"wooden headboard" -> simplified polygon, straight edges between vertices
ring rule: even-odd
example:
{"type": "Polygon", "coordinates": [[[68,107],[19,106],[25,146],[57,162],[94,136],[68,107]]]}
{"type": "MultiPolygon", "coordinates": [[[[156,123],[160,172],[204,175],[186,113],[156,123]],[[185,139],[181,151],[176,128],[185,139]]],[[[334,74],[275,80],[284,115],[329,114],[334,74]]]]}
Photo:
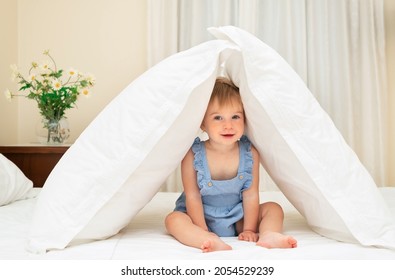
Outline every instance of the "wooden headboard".
{"type": "Polygon", "coordinates": [[[33,181],[33,187],[42,187],[50,173],[54,167],[70,146],[47,146],[41,145],[39,146],[0,146],[0,153],[2,154],[18,166],[20,170],[24,173],[26,177],[33,181]]]}

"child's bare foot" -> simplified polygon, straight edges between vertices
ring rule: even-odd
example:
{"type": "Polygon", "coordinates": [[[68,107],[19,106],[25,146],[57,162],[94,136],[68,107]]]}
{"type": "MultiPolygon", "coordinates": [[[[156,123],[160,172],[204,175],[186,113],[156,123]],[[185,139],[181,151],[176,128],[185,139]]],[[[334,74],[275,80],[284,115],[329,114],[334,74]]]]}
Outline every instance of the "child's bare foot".
{"type": "Polygon", "coordinates": [[[211,252],[215,251],[226,250],[232,250],[232,247],[225,243],[219,238],[214,238],[216,239],[210,239],[204,242],[203,243],[201,247],[203,253],[211,252]]]}
{"type": "Polygon", "coordinates": [[[284,235],[280,233],[276,232],[265,232],[261,234],[260,234],[258,242],[256,244],[263,247],[268,248],[296,248],[297,246],[297,240],[294,238],[290,236],[284,235]]]}

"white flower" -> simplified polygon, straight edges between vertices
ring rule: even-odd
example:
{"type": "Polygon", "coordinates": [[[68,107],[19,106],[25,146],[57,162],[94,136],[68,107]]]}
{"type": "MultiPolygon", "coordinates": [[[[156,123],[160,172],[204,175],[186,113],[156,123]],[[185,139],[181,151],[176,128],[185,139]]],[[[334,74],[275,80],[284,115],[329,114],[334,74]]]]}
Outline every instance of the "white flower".
{"type": "Polygon", "coordinates": [[[48,73],[50,69],[48,68],[50,68],[50,64],[48,62],[44,62],[40,64],[40,68],[44,73],[48,73]]]}
{"type": "Polygon", "coordinates": [[[31,74],[28,79],[31,83],[32,82],[36,80],[36,75],[35,74],[31,74]]]}
{"type": "Polygon", "coordinates": [[[78,71],[72,68],[71,67],[68,71],[68,74],[72,77],[77,76],[78,75],[78,71]]]}
{"type": "Polygon", "coordinates": [[[80,93],[86,96],[89,96],[90,94],[90,92],[88,88],[85,88],[81,89],[80,93]]]}
{"type": "Polygon", "coordinates": [[[95,83],[95,78],[92,74],[88,73],[85,78],[91,86],[92,85],[95,83]]]}
{"type": "Polygon", "coordinates": [[[8,89],[6,89],[4,93],[7,100],[11,101],[11,100],[13,96],[12,92],[8,89]]]}
{"type": "Polygon", "coordinates": [[[52,86],[54,90],[59,90],[62,86],[61,82],[59,80],[55,79],[54,81],[53,79],[52,86]]]}

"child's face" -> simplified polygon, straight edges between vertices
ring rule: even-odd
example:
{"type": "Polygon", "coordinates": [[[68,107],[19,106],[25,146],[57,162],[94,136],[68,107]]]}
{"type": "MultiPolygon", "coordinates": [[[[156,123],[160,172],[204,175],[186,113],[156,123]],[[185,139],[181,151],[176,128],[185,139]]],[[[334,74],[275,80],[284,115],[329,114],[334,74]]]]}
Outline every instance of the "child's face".
{"type": "Polygon", "coordinates": [[[243,107],[241,103],[234,100],[228,104],[220,106],[217,100],[215,100],[208,106],[201,128],[209,135],[210,141],[214,141],[219,143],[226,144],[233,143],[240,139],[244,132],[245,121],[244,116],[244,112],[243,107]]]}

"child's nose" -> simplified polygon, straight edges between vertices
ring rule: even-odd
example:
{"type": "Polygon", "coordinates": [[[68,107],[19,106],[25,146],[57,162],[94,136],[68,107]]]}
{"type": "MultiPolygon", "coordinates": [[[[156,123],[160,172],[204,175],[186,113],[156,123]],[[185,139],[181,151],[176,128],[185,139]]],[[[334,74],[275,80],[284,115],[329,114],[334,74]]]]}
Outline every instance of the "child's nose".
{"type": "Polygon", "coordinates": [[[228,129],[232,127],[232,122],[228,120],[224,121],[224,126],[227,130],[228,129]]]}

